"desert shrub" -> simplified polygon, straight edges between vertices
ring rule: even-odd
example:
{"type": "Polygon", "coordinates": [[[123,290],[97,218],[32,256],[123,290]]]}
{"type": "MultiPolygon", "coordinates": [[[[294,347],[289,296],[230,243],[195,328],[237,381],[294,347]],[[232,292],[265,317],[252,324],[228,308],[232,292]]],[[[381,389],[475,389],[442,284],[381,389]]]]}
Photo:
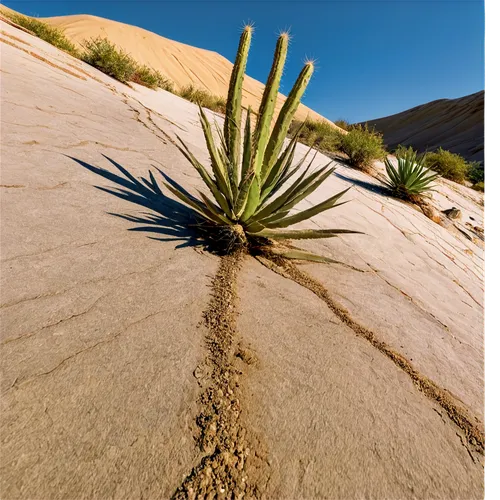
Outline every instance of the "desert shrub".
{"type": "Polygon", "coordinates": [[[80,56],[78,50],[74,44],[67,38],[62,30],[56,27],[51,26],[46,23],[34,18],[15,13],[3,12],[3,14],[17,24],[30,31],[39,38],[64,51],[76,57],[80,56]]]}
{"type": "Polygon", "coordinates": [[[131,80],[137,69],[137,64],[133,58],[106,38],[97,37],[83,42],[84,51],[82,54],[81,59],[87,63],[95,67],[104,73],[121,82],[125,83],[131,80]]]}
{"type": "Polygon", "coordinates": [[[292,137],[300,128],[299,141],[309,146],[313,146],[322,151],[331,152],[335,152],[339,150],[340,144],[340,136],[342,133],[329,123],[325,121],[319,121],[307,119],[304,123],[297,121],[292,122],[289,133],[292,137]]]}
{"type": "Polygon", "coordinates": [[[441,148],[437,150],[426,154],[425,162],[425,166],[435,171],[444,177],[462,184],[467,177],[470,167],[467,161],[462,156],[450,152],[441,148]]]}
{"type": "Polygon", "coordinates": [[[81,59],[91,65],[108,75],[123,83],[132,82],[154,89],[160,88],[172,92],[174,87],[173,83],[169,80],[159,71],[151,68],[145,65],[140,65],[128,54],[106,38],[97,37],[89,40],[85,40],[83,44],[84,50],[81,56],[81,59]]]}
{"type": "MultiPolygon", "coordinates": [[[[435,171],[445,178],[461,183],[468,179],[474,185],[482,183],[484,191],[484,168],[480,162],[468,162],[461,156],[439,148],[437,151],[425,154],[422,157],[425,166],[435,171]]],[[[398,145],[393,154],[398,157],[403,157],[407,153],[418,153],[410,146],[398,145]]],[[[477,189],[481,191],[481,186],[477,189]]]]}
{"type": "Polygon", "coordinates": [[[162,73],[157,70],[153,70],[147,66],[143,65],[141,66],[137,66],[134,72],[131,77],[130,81],[154,89],[161,88],[171,92],[173,89],[173,83],[165,77],[162,73]]]}
{"type": "Polygon", "coordinates": [[[225,114],[226,110],[226,103],[227,103],[226,99],[222,96],[213,96],[212,98],[206,106],[207,108],[212,109],[212,110],[222,114],[225,114]]]}
{"type": "Polygon", "coordinates": [[[156,76],[157,80],[157,87],[166,91],[170,92],[174,92],[175,88],[174,83],[159,71],[155,70],[153,71],[156,76]]]}
{"type": "Polygon", "coordinates": [[[157,84],[158,82],[157,78],[152,69],[147,66],[143,65],[144,66],[137,66],[129,80],[133,82],[153,89],[157,88],[157,84]]]}
{"type": "Polygon", "coordinates": [[[348,133],[341,136],[340,150],[347,155],[349,164],[357,168],[369,168],[374,161],[385,157],[386,153],[383,146],[383,139],[382,135],[374,130],[370,130],[368,126],[354,125],[348,133]]]}
{"type": "Polygon", "coordinates": [[[342,135],[337,130],[333,134],[325,137],[320,141],[319,146],[320,151],[330,153],[334,153],[339,151],[341,146],[342,139],[342,135]]]}
{"type": "Polygon", "coordinates": [[[407,146],[399,144],[392,152],[396,157],[404,157],[408,152],[411,153],[417,153],[417,151],[413,149],[413,147],[411,146],[407,146]]]}
{"type": "Polygon", "coordinates": [[[334,122],[335,124],[336,125],[346,131],[352,130],[351,129],[355,126],[351,124],[346,120],[344,119],[339,119],[334,122]]]}
{"type": "Polygon", "coordinates": [[[194,85],[190,84],[181,88],[178,95],[205,108],[221,113],[225,113],[226,99],[221,96],[216,96],[203,89],[196,88],[194,85]]]}
{"type": "Polygon", "coordinates": [[[418,158],[416,152],[408,149],[402,156],[396,156],[397,166],[393,165],[389,158],[385,157],[385,164],[387,177],[383,182],[392,192],[395,196],[402,199],[414,201],[416,197],[432,190],[432,182],[440,175],[430,171],[424,167],[425,158],[418,158]]]}
{"type": "Polygon", "coordinates": [[[484,168],[481,164],[480,162],[470,162],[469,165],[469,169],[467,175],[468,178],[473,184],[482,183],[484,184],[484,168]]]}
{"type": "MultiPolygon", "coordinates": [[[[294,175],[306,161],[306,154],[297,165],[293,165],[294,155],[298,140],[297,132],[285,147],[285,139],[295,112],[314,70],[313,62],[307,62],[300,73],[274,125],[272,123],[282,73],[286,56],[288,37],[286,33],[279,36],[272,66],[260,106],[256,126],[252,126],[251,113],[247,110],[244,128],[240,126],[242,119],[242,86],[253,28],[247,26],[242,33],[231,76],[227,99],[228,103],[223,130],[217,126],[213,129],[204,111],[200,107],[200,119],[210,158],[211,168],[207,168],[195,158],[184,142],[179,137],[177,147],[199,174],[213,198],[200,191],[196,198],[164,174],[165,184],[170,191],[199,215],[198,229],[227,252],[244,249],[269,258],[273,254],[285,258],[319,261],[332,261],[327,258],[287,246],[273,244],[272,240],[287,239],[323,238],[356,231],[341,229],[287,229],[291,226],[337,206],[338,201],[347,190],[335,194],[326,200],[301,211],[290,212],[293,208],[321,185],[334,171],[329,164],[312,172],[305,170],[295,178],[294,175]],[[214,140],[214,132],[218,133],[221,143],[218,147],[214,140]],[[287,180],[295,179],[285,188],[287,180]]],[[[158,192],[158,184],[152,172],[150,186],[158,192]]]]}

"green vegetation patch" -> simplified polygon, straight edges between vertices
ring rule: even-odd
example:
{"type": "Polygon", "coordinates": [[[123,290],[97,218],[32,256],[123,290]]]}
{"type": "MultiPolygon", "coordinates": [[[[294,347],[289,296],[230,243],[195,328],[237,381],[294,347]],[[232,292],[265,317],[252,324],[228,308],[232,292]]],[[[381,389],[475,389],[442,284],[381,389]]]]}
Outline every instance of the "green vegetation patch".
{"type": "Polygon", "coordinates": [[[404,155],[400,155],[396,156],[397,166],[393,165],[389,158],[385,157],[385,163],[387,178],[382,182],[390,189],[394,196],[405,200],[412,201],[424,194],[433,190],[433,181],[439,177],[439,174],[433,172],[424,167],[425,158],[418,158],[416,152],[407,150],[404,155]]]}
{"type": "Polygon", "coordinates": [[[340,150],[342,132],[328,122],[324,121],[313,120],[307,119],[304,123],[297,121],[292,122],[289,133],[292,137],[295,133],[299,132],[299,141],[304,144],[315,147],[321,151],[333,153],[340,150]]]}
{"type": "Polygon", "coordinates": [[[140,65],[127,53],[118,47],[106,38],[98,37],[83,41],[84,52],[80,55],[82,60],[122,83],[133,82],[154,89],[161,88],[168,91],[173,91],[173,83],[169,80],[160,72],[152,69],[145,65],[140,65]]]}
{"type": "Polygon", "coordinates": [[[205,108],[224,114],[226,109],[226,99],[221,96],[216,96],[205,90],[197,88],[194,85],[190,84],[181,88],[177,94],[181,97],[194,103],[198,104],[204,108],[205,108]]]}
{"type": "Polygon", "coordinates": [[[56,27],[51,26],[46,23],[34,18],[15,13],[1,12],[7,17],[15,23],[31,32],[39,38],[64,51],[76,57],[79,57],[79,52],[75,45],[67,38],[62,30],[56,27]]]}
{"type": "Polygon", "coordinates": [[[344,153],[348,158],[348,163],[357,168],[363,169],[367,169],[372,165],[375,160],[383,159],[387,154],[384,147],[382,134],[370,129],[367,125],[354,125],[347,134],[342,135],[340,147],[340,151],[344,153]]]}

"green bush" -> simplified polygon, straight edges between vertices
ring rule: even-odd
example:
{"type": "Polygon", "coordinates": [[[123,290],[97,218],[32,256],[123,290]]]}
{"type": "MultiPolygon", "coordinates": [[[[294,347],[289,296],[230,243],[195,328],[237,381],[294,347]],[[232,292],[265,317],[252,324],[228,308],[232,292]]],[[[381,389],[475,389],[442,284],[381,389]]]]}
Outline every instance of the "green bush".
{"type": "Polygon", "coordinates": [[[334,122],[335,124],[336,125],[346,131],[347,131],[351,130],[354,126],[344,119],[339,119],[334,122]]]}
{"type": "Polygon", "coordinates": [[[384,158],[386,155],[383,144],[383,138],[381,134],[368,128],[368,126],[354,125],[348,133],[341,136],[340,150],[348,156],[348,162],[353,166],[357,168],[368,168],[372,165],[373,161],[384,158]]]}
{"type": "Polygon", "coordinates": [[[131,80],[137,68],[137,64],[133,58],[121,49],[117,48],[112,42],[105,38],[98,37],[83,41],[84,51],[81,57],[82,60],[98,69],[104,73],[121,82],[126,83],[131,80]]]}
{"type": "Polygon", "coordinates": [[[178,93],[178,95],[205,108],[224,114],[226,106],[226,99],[221,96],[216,96],[205,90],[194,87],[194,85],[190,84],[189,85],[182,87],[178,93]]]}
{"type": "Polygon", "coordinates": [[[392,152],[396,157],[403,157],[408,153],[416,153],[418,152],[411,147],[413,146],[407,146],[399,144],[392,152]]]}
{"type": "Polygon", "coordinates": [[[175,88],[174,83],[163,75],[160,71],[156,70],[154,70],[154,74],[156,75],[157,81],[157,87],[166,91],[170,92],[174,92],[175,88]]]}
{"type": "Polygon", "coordinates": [[[131,77],[131,81],[138,84],[154,89],[161,88],[170,92],[172,92],[174,87],[172,82],[165,77],[162,73],[157,70],[154,70],[144,65],[137,67],[131,77]]]}
{"type": "Polygon", "coordinates": [[[20,14],[14,13],[3,12],[4,15],[20,26],[30,31],[39,38],[64,51],[76,57],[79,57],[79,52],[75,45],[67,38],[62,30],[56,27],[51,26],[35,18],[25,16],[20,14]]]}
{"type": "Polygon", "coordinates": [[[425,166],[435,171],[446,178],[459,183],[463,183],[467,177],[470,167],[466,160],[461,156],[450,152],[441,148],[433,152],[427,153],[425,161],[425,166]]]}
{"type": "Polygon", "coordinates": [[[342,133],[328,122],[324,121],[318,121],[308,119],[303,123],[295,120],[291,125],[289,135],[294,136],[301,126],[303,127],[299,135],[299,141],[309,146],[313,146],[322,151],[331,152],[335,152],[339,150],[342,133]]]}
{"type": "Polygon", "coordinates": [[[135,70],[131,77],[130,81],[139,84],[143,85],[149,88],[153,88],[153,89],[157,88],[157,78],[153,71],[148,66],[142,65],[144,66],[138,66],[135,70]]]}
{"type": "Polygon", "coordinates": [[[151,68],[145,65],[140,65],[129,55],[106,38],[97,37],[83,42],[84,51],[81,56],[81,59],[91,65],[108,75],[123,83],[132,82],[154,89],[160,88],[172,92],[174,87],[172,82],[165,77],[160,71],[151,68]]]}
{"type": "Polygon", "coordinates": [[[469,164],[469,168],[467,176],[470,181],[474,184],[483,183],[484,185],[484,167],[479,163],[481,162],[470,162],[469,164]]]}

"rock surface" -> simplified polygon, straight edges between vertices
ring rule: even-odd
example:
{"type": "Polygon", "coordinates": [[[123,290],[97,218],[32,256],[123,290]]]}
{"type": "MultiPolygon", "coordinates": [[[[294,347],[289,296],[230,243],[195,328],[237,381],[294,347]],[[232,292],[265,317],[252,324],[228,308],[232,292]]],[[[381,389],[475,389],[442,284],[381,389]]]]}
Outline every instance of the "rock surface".
{"type": "MultiPolygon", "coordinates": [[[[34,37],[2,23],[1,116],[1,259],[2,391],[0,475],[2,499],[28,498],[170,498],[202,457],[195,440],[206,351],[202,319],[211,295],[210,285],[220,258],[195,246],[185,210],[174,200],[151,195],[138,180],[155,166],[192,191],[203,184],[167,137],[177,132],[203,161],[207,156],[195,106],[169,93],[122,85],[34,37]]],[[[246,256],[238,280],[238,341],[251,354],[239,380],[242,412],[247,429],[259,436],[261,457],[267,464],[266,475],[255,474],[266,497],[285,499],[320,498],[407,498],[478,499],[483,497],[483,458],[438,404],[419,390],[405,371],[355,332],[310,291],[246,256]]],[[[483,403],[483,244],[465,225],[483,226],[482,194],[443,180],[431,202],[439,212],[455,206],[461,211],[463,228],[439,226],[410,205],[385,196],[377,180],[342,164],[304,207],[351,185],[349,203],[312,219],[306,226],[352,228],[366,233],[300,244],[344,263],[336,265],[302,265],[354,319],[412,362],[415,368],[463,403],[480,422],[484,420],[483,403]]],[[[328,160],[318,153],[317,165],[328,160]]]]}

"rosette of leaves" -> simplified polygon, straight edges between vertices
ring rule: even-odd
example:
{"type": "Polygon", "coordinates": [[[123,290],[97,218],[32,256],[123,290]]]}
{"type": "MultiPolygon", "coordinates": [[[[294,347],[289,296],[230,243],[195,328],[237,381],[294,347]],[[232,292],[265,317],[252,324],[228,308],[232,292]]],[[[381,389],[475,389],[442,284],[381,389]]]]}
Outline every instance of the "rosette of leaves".
{"type": "Polygon", "coordinates": [[[402,156],[396,156],[397,166],[394,166],[388,158],[385,158],[385,165],[387,176],[383,181],[386,186],[391,190],[394,195],[402,199],[411,200],[425,193],[433,190],[432,183],[440,176],[425,167],[425,157],[418,158],[417,153],[410,148],[404,152],[402,156]]]}
{"type": "MultiPolygon", "coordinates": [[[[260,247],[273,248],[272,240],[322,238],[334,237],[340,234],[357,232],[345,229],[289,229],[294,225],[341,204],[340,200],[347,190],[341,191],[320,203],[298,212],[291,210],[314,191],[330,176],[334,169],[330,163],[318,169],[310,171],[314,158],[305,166],[307,154],[295,165],[294,156],[301,128],[297,130],[289,142],[285,143],[286,135],[301,99],[314,71],[314,64],[310,61],[305,63],[274,124],[272,123],[282,74],[286,58],[289,39],[288,33],[282,33],[278,39],[271,69],[264,91],[254,128],[251,121],[252,110],[248,107],[243,127],[242,88],[253,27],[247,26],[242,33],[230,81],[223,129],[215,123],[213,128],[200,105],[199,114],[212,169],[209,169],[196,159],[182,139],[178,137],[177,147],[200,175],[211,194],[198,192],[198,198],[190,194],[175,183],[167,181],[166,185],[172,193],[195,211],[202,219],[202,228],[229,251],[241,247],[260,247]]],[[[287,258],[320,261],[331,261],[330,259],[297,249],[280,247],[280,255],[287,258]]]]}

